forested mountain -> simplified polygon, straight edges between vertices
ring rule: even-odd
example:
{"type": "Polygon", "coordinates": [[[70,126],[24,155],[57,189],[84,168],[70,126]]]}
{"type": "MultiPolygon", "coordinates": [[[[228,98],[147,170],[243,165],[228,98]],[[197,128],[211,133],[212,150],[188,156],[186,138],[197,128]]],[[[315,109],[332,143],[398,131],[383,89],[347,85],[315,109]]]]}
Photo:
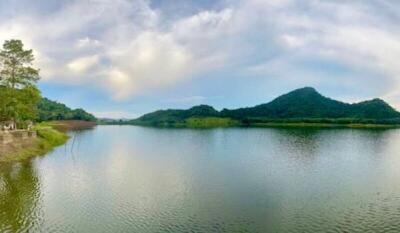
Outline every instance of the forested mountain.
{"type": "Polygon", "coordinates": [[[238,118],[256,117],[271,118],[352,118],[375,119],[386,119],[400,117],[400,113],[395,110],[383,100],[375,99],[354,104],[350,104],[334,100],[321,95],[314,88],[308,87],[298,89],[283,95],[266,104],[262,104],[254,107],[246,108],[242,108],[234,110],[223,110],[220,115],[224,116],[238,118]]]}
{"type": "Polygon", "coordinates": [[[319,93],[313,88],[309,87],[298,89],[278,97],[269,103],[258,105],[254,107],[241,108],[232,110],[225,109],[219,112],[210,106],[204,105],[196,106],[186,110],[160,110],[152,113],[146,114],[135,120],[129,122],[133,124],[170,126],[179,125],[185,125],[188,119],[217,118],[229,119],[234,120],[240,124],[247,124],[271,122],[306,122],[329,123],[362,123],[385,124],[396,124],[400,123],[400,113],[382,100],[376,99],[353,104],[346,103],[331,99],[324,96],[319,93]]]}
{"type": "Polygon", "coordinates": [[[60,120],[76,120],[95,121],[96,119],[92,114],[88,113],[82,109],[74,109],[74,110],[68,107],[64,104],[53,101],[46,98],[42,98],[38,104],[38,115],[39,121],[60,120]]]}
{"type": "Polygon", "coordinates": [[[207,105],[200,105],[191,108],[187,110],[175,110],[171,109],[165,110],[159,110],[152,113],[146,114],[139,118],[140,121],[149,122],[172,122],[184,120],[191,117],[216,117],[220,115],[220,113],[212,107],[207,105]]]}

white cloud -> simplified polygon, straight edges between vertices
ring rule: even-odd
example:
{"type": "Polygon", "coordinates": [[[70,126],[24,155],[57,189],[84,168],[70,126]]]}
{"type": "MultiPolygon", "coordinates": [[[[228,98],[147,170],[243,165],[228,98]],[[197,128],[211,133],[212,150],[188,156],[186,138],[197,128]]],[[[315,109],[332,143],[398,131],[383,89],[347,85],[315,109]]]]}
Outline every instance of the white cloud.
{"type": "Polygon", "coordinates": [[[400,91],[400,69],[397,62],[400,58],[400,31],[396,28],[395,18],[387,18],[390,14],[375,1],[352,2],[332,1],[311,1],[307,2],[293,1],[285,1],[273,6],[271,4],[256,0],[246,2],[242,7],[242,14],[254,19],[259,28],[269,28],[269,33],[265,40],[269,42],[278,41],[288,49],[280,51],[274,56],[268,58],[246,69],[250,74],[265,75],[273,74],[271,78],[280,77],[288,83],[299,83],[291,80],[300,77],[300,81],[317,85],[323,84],[337,87],[338,79],[348,79],[348,81],[341,80],[343,87],[357,89],[361,88],[377,94],[400,107],[399,95],[400,91]],[[333,63],[343,64],[351,69],[370,74],[374,79],[369,77],[340,75],[331,75],[327,69],[326,74],[320,73],[316,76],[315,67],[308,68],[308,77],[304,72],[303,61],[312,60],[328,60],[333,63]],[[268,20],[264,21],[256,16],[258,14],[268,15],[268,20]]]}
{"type": "MultiPolygon", "coordinates": [[[[380,80],[373,80],[361,77],[348,77],[354,81],[342,83],[351,87],[357,84],[371,91],[377,82],[382,87],[378,94],[400,103],[400,74],[400,69],[397,63],[400,59],[400,31],[397,24],[399,4],[394,2],[386,3],[375,1],[360,1],[346,2],[342,1],[254,0],[228,0],[221,3],[219,8],[202,10],[192,15],[181,17],[165,17],[161,9],[153,10],[147,0],[109,0],[83,1],[67,1],[58,10],[44,14],[19,14],[3,19],[0,23],[0,40],[12,38],[21,38],[27,46],[36,50],[37,63],[41,68],[44,81],[80,85],[85,85],[89,82],[109,93],[114,99],[123,100],[139,95],[149,95],[157,90],[170,87],[197,77],[201,77],[203,73],[215,70],[224,70],[228,73],[242,70],[241,76],[254,75],[266,78],[272,74],[274,79],[283,81],[288,80],[288,75],[296,75],[293,70],[301,69],[301,61],[309,59],[329,59],[355,69],[370,71],[380,80]]],[[[328,77],[309,77],[310,82],[336,84],[335,75],[328,77]]],[[[307,77],[307,71],[303,69],[303,76],[307,77]]],[[[310,68],[310,76],[316,73],[310,68]]]]}
{"type": "Polygon", "coordinates": [[[41,67],[43,80],[47,82],[56,82],[77,85],[85,85],[89,82],[107,91],[113,98],[122,100],[141,94],[148,94],[156,90],[173,85],[183,80],[190,79],[192,75],[209,69],[222,63],[223,57],[219,53],[197,52],[205,48],[192,37],[203,37],[205,32],[210,36],[218,36],[219,31],[231,17],[231,10],[224,10],[220,12],[201,12],[197,15],[175,22],[166,30],[159,23],[158,13],[150,8],[147,2],[139,0],[134,1],[120,0],[111,2],[103,0],[98,1],[95,5],[84,1],[76,1],[63,7],[60,11],[38,17],[17,15],[15,18],[0,24],[0,39],[7,35],[14,38],[20,38],[41,55],[37,56],[37,64],[41,67]],[[32,27],[29,25],[41,25],[32,27]]]}
{"type": "Polygon", "coordinates": [[[296,36],[290,35],[284,35],[283,34],[282,39],[286,45],[290,48],[296,48],[302,46],[304,44],[304,40],[303,39],[296,36]]]}
{"type": "Polygon", "coordinates": [[[90,56],[82,57],[75,59],[69,63],[68,63],[67,67],[73,72],[79,74],[81,74],[89,71],[95,66],[99,63],[99,56],[97,55],[94,55],[90,56]]]}
{"type": "Polygon", "coordinates": [[[232,9],[228,8],[221,11],[203,11],[199,13],[188,18],[185,18],[175,23],[172,30],[176,37],[184,40],[193,39],[200,39],[215,38],[220,36],[227,35],[232,25],[231,25],[234,13],[232,9]]]}
{"type": "Polygon", "coordinates": [[[106,76],[107,84],[110,88],[111,92],[116,99],[125,99],[132,96],[155,90],[158,88],[174,84],[183,78],[188,74],[193,66],[191,54],[181,46],[177,44],[169,34],[164,34],[157,32],[148,31],[142,33],[133,40],[125,44],[119,49],[117,44],[112,50],[107,51],[106,55],[112,67],[108,72],[106,76]]]}
{"type": "Polygon", "coordinates": [[[96,40],[97,39],[92,39],[88,37],[83,38],[79,39],[76,42],[76,47],[80,49],[89,48],[95,48],[100,46],[101,45],[100,41],[96,40]]]}

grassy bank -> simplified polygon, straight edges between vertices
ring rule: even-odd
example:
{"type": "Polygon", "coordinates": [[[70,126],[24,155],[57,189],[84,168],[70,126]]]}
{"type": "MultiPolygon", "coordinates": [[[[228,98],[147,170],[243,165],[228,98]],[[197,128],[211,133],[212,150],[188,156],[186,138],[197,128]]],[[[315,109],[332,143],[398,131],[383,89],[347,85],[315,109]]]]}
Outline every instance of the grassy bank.
{"type": "Polygon", "coordinates": [[[42,124],[35,127],[36,132],[37,130],[37,137],[24,140],[20,142],[6,145],[2,145],[0,149],[0,163],[9,162],[20,161],[31,157],[43,155],[50,151],[54,148],[63,144],[68,140],[68,136],[66,134],[54,129],[54,128],[42,124]]]}
{"type": "Polygon", "coordinates": [[[222,127],[226,127],[235,126],[239,124],[240,123],[239,121],[228,118],[212,117],[208,117],[204,118],[190,118],[185,121],[185,126],[191,128],[203,128],[222,127]]]}

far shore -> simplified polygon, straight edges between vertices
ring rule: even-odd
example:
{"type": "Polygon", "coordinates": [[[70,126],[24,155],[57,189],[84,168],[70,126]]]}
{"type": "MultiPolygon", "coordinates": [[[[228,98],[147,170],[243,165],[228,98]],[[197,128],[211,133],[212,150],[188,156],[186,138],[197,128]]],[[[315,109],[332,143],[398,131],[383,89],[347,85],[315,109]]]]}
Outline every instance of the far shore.
{"type": "Polygon", "coordinates": [[[247,124],[236,121],[236,122],[231,121],[230,124],[211,124],[203,123],[192,124],[185,122],[177,122],[170,124],[149,124],[141,123],[119,124],[117,123],[108,125],[132,125],[148,127],[161,128],[189,128],[193,129],[212,128],[228,128],[232,127],[253,128],[342,128],[365,129],[391,129],[400,128],[400,124],[383,124],[361,123],[342,123],[344,124],[336,123],[321,123],[299,122],[273,122],[253,123],[247,124]]]}
{"type": "Polygon", "coordinates": [[[355,124],[357,123],[351,124],[344,124],[322,123],[304,123],[298,122],[300,123],[256,123],[248,126],[251,127],[255,127],[276,128],[344,128],[365,129],[385,129],[400,128],[400,125],[390,124],[355,124]]]}

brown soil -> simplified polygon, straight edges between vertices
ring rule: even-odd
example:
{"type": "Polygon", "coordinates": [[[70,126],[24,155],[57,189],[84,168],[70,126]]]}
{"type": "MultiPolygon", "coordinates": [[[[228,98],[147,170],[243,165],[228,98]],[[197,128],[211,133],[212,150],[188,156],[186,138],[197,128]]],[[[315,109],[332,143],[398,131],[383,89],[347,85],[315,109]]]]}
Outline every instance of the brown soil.
{"type": "Polygon", "coordinates": [[[96,122],[86,121],[72,120],[68,120],[66,121],[57,121],[51,122],[51,125],[58,130],[62,131],[75,130],[92,128],[98,124],[96,122]]]}

